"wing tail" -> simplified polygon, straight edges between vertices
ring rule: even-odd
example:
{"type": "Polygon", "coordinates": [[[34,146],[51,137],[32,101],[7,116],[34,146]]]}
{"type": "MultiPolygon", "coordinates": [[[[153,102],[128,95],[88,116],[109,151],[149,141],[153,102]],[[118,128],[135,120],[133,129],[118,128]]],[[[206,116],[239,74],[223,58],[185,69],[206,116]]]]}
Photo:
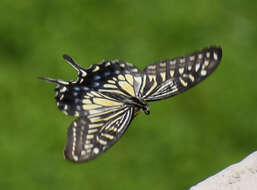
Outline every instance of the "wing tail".
{"type": "Polygon", "coordinates": [[[86,70],[82,68],[82,67],[75,63],[75,62],[69,55],[65,54],[64,53],[63,57],[74,69],[78,71],[79,75],[85,77],[87,74],[86,70]]]}

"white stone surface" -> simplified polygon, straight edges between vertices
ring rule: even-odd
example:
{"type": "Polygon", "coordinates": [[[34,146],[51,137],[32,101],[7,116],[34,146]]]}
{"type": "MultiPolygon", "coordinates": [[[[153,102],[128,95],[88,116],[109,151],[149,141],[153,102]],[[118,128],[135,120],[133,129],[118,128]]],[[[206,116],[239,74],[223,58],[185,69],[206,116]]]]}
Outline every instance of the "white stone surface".
{"type": "Polygon", "coordinates": [[[189,189],[192,190],[257,190],[257,151],[251,154],[241,161],[228,167],[216,174],[210,177],[194,186],[189,189]]]}

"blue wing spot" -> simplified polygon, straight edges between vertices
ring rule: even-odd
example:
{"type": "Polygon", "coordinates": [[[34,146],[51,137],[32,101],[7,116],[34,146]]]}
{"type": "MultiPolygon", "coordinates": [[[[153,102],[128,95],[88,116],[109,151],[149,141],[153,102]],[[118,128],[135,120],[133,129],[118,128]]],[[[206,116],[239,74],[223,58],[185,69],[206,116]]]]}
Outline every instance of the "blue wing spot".
{"type": "Polygon", "coordinates": [[[97,80],[101,79],[101,76],[97,75],[94,75],[93,79],[94,77],[94,80],[97,80]]]}
{"type": "Polygon", "coordinates": [[[101,85],[100,84],[99,82],[93,82],[93,87],[97,87],[101,85]]]}
{"type": "Polygon", "coordinates": [[[88,87],[84,86],[82,87],[84,91],[88,91],[90,89],[88,87]]]}
{"type": "Polygon", "coordinates": [[[80,87],[75,86],[74,89],[76,91],[80,91],[80,87]]]}
{"type": "Polygon", "coordinates": [[[120,74],[120,71],[119,70],[115,70],[115,74],[120,74]]]}
{"type": "Polygon", "coordinates": [[[77,96],[78,94],[78,92],[73,92],[73,96],[77,96]]]}
{"type": "Polygon", "coordinates": [[[78,111],[81,111],[81,106],[77,105],[76,108],[78,111]]]}
{"type": "Polygon", "coordinates": [[[81,116],[87,116],[89,114],[87,112],[83,112],[82,111],[81,116]]]}
{"type": "Polygon", "coordinates": [[[75,98],[75,102],[77,105],[80,101],[80,99],[79,98],[75,98]]]}
{"type": "Polygon", "coordinates": [[[106,77],[110,75],[111,74],[110,71],[106,71],[105,73],[104,71],[104,76],[106,77]]]}

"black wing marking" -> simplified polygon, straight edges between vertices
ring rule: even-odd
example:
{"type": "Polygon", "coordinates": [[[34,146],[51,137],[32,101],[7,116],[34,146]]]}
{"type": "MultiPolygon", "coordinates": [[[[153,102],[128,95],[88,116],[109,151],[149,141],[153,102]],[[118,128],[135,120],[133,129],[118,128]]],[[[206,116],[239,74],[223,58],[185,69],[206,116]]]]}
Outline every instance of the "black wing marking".
{"type": "Polygon", "coordinates": [[[100,64],[92,65],[89,69],[85,69],[80,66],[73,61],[68,55],[63,55],[64,59],[70,64],[78,71],[78,75],[77,80],[73,81],[67,81],[40,77],[40,79],[57,84],[55,97],[57,104],[58,108],[66,114],[76,116],[85,116],[91,113],[87,110],[98,109],[103,109],[105,105],[109,106],[116,106],[123,99],[127,97],[132,97],[136,96],[134,88],[134,81],[135,83],[134,76],[140,71],[135,67],[128,63],[116,60],[114,61],[104,61],[100,64]]]}
{"type": "Polygon", "coordinates": [[[97,115],[85,117],[80,117],[74,121],[72,123],[68,130],[67,135],[67,141],[66,146],[64,152],[65,158],[74,162],[85,162],[93,159],[101,154],[110,148],[113,144],[117,142],[124,133],[128,127],[133,117],[134,111],[133,107],[124,106],[123,108],[118,110],[106,113],[102,113],[97,115]]]}
{"type": "Polygon", "coordinates": [[[211,47],[205,48],[200,51],[191,54],[186,56],[176,58],[163,61],[147,66],[144,70],[144,74],[140,95],[144,100],[149,101],[153,101],[162,99],[170,97],[178,94],[183,92],[188,89],[194,86],[211,74],[216,68],[220,62],[222,57],[222,48],[213,46],[211,47]]]}

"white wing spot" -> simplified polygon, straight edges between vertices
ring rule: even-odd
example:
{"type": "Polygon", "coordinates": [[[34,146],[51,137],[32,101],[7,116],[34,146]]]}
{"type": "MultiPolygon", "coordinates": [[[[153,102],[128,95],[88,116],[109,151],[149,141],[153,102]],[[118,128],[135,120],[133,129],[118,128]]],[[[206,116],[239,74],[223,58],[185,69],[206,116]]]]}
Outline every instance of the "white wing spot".
{"type": "Polygon", "coordinates": [[[210,56],[210,52],[206,52],[206,57],[209,58],[210,56]]]}
{"type": "Polygon", "coordinates": [[[115,81],[111,80],[109,80],[106,82],[113,84],[115,84],[115,81]]]}
{"type": "Polygon", "coordinates": [[[92,134],[98,131],[98,129],[90,129],[89,131],[88,129],[88,134],[92,134]]]}
{"type": "Polygon", "coordinates": [[[198,53],[198,58],[201,59],[202,59],[203,55],[200,53],[199,55],[198,53]]]}
{"type": "Polygon", "coordinates": [[[201,70],[201,74],[202,76],[206,76],[207,72],[206,70],[201,70]]]}
{"type": "MultiPolygon", "coordinates": [[[[76,128],[73,128],[73,131],[74,141],[76,141],[76,128]]],[[[74,124],[76,123],[75,121],[74,124]]]]}
{"type": "Polygon", "coordinates": [[[118,79],[121,80],[125,80],[125,77],[122,75],[118,75],[118,79]]]}
{"type": "Polygon", "coordinates": [[[86,153],[86,151],[84,150],[83,151],[82,149],[81,154],[83,157],[86,153]]]}
{"type": "Polygon", "coordinates": [[[176,60],[172,60],[171,62],[170,60],[170,65],[175,65],[176,64],[176,60]]]}
{"type": "Polygon", "coordinates": [[[194,81],[195,80],[193,75],[189,74],[189,78],[193,83],[194,81]]]}
{"type": "Polygon", "coordinates": [[[207,67],[209,63],[209,61],[207,60],[204,61],[204,66],[207,67]]]}
{"type": "Polygon", "coordinates": [[[171,70],[170,72],[170,76],[173,77],[174,75],[174,70],[171,70]]]}
{"type": "Polygon", "coordinates": [[[73,128],[73,137],[72,150],[72,155],[75,161],[76,160],[77,162],[78,158],[75,154],[75,150],[76,140],[76,128],[73,128]]]}
{"type": "Polygon", "coordinates": [[[67,89],[65,86],[61,88],[60,91],[62,93],[66,91],[67,89]]]}
{"type": "Polygon", "coordinates": [[[73,154],[73,159],[76,161],[78,161],[78,156],[74,155],[73,154]]]}
{"type": "Polygon", "coordinates": [[[93,150],[94,153],[97,154],[99,153],[99,150],[96,146],[93,150]]]}
{"type": "Polygon", "coordinates": [[[126,64],[129,66],[133,67],[133,64],[127,62],[126,64]]]}
{"type": "Polygon", "coordinates": [[[91,71],[94,72],[95,72],[99,70],[100,69],[99,66],[97,66],[91,71]]]}
{"type": "MultiPolygon", "coordinates": [[[[91,100],[89,99],[83,99],[82,102],[84,104],[92,104],[91,100]]],[[[86,98],[85,95],[84,97],[86,98]]]]}
{"type": "Polygon", "coordinates": [[[86,152],[89,153],[91,152],[91,149],[87,149],[86,152]]]}
{"type": "Polygon", "coordinates": [[[84,80],[82,77],[79,82],[81,84],[84,80]]]}
{"type": "MultiPolygon", "coordinates": [[[[101,139],[97,138],[97,140],[100,144],[105,145],[107,144],[107,142],[101,139]]],[[[116,129],[116,128],[115,127],[115,129],[116,129]]]]}
{"type": "Polygon", "coordinates": [[[184,68],[182,67],[183,68],[179,68],[179,72],[181,75],[184,71],[184,68]]]}
{"type": "Polygon", "coordinates": [[[113,136],[106,133],[105,133],[101,134],[101,135],[111,140],[114,138],[113,136]]]}
{"type": "Polygon", "coordinates": [[[185,61],[185,58],[181,58],[183,59],[180,59],[180,63],[185,63],[186,59],[185,61]]]}
{"type": "Polygon", "coordinates": [[[87,144],[83,147],[86,149],[90,149],[93,148],[93,144],[87,144]]]}
{"type": "Polygon", "coordinates": [[[79,112],[75,111],[74,116],[79,116],[79,112]]]}
{"type": "Polygon", "coordinates": [[[162,79],[162,81],[165,81],[166,79],[166,73],[160,73],[160,75],[162,79]]]}
{"type": "Polygon", "coordinates": [[[93,139],[95,137],[92,135],[87,135],[86,138],[89,139],[93,139]]]}
{"type": "Polygon", "coordinates": [[[188,71],[191,71],[192,67],[191,65],[188,65],[188,71]]]}
{"type": "Polygon", "coordinates": [[[83,70],[80,70],[81,74],[82,72],[82,77],[84,77],[88,74],[83,70]]]}
{"type": "Polygon", "coordinates": [[[195,60],[195,56],[190,56],[189,60],[190,58],[190,61],[194,61],[195,60]]]}
{"type": "Polygon", "coordinates": [[[63,93],[60,98],[61,101],[64,97],[63,93]]]}
{"type": "Polygon", "coordinates": [[[160,63],[160,67],[166,67],[166,63],[164,62],[165,63],[160,63]]]}
{"type": "Polygon", "coordinates": [[[213,56],[215,61],[216,60],[217,62],[218,58],[218,56],[214,51],[213,56]]]}
{"type": "Polygon", "coordinates": [[[156,69],[156,66],[154,65],[150,65],[149,64],[148,69],[154,69],[152,70],[156,69]]]}
{"type": "Polygon", "coordinates": [[[187,86],[187,82],[185,81],[180,77],[179,79],[182,85],[185,87],[187,86]]]}
{"type": "Polygon", "coordinates": [[[103,126],[103,123],[97,123],[95,124],[90,124],[89,127],[90,129],[99,127],[103,126]]]}
{"type": "Polygon", "coordinates": [[[200,67],[200,64],[198,62],[195,67],[195,70],[197,73],[200,67]]]}

